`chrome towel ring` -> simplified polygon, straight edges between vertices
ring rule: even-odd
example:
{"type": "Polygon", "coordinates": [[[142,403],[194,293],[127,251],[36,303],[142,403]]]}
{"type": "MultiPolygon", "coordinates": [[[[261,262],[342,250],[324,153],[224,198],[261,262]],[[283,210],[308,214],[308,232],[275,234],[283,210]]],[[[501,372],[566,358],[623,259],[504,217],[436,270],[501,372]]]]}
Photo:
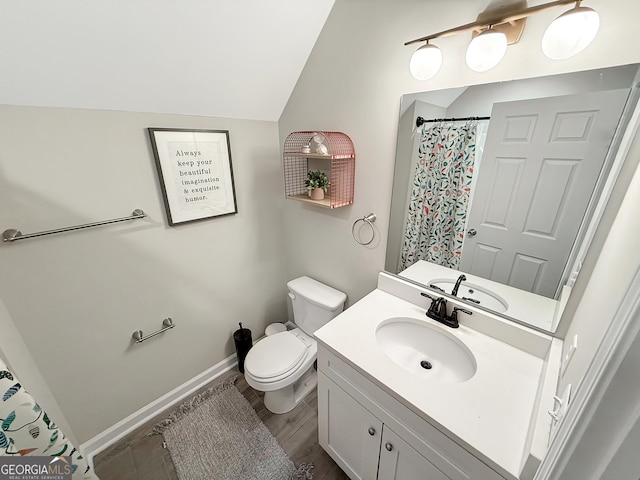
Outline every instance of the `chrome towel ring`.
{"type": "Polygon", "coordinates": [[[358,244],[363,245],[368,245],[372,242],[375,237],[375,229],[372,222],[375,222],[377,217],[374,213],[370,213],[362,218],[355,221],[352,227],[352,235],[354,239],[358,244]],[[355,230],[356,226],[359,222],[363,222],[369,225],[371,228],[372,235],[370,240],[365,242],[361,241],[361,239],[356,234],[355,230]]]}

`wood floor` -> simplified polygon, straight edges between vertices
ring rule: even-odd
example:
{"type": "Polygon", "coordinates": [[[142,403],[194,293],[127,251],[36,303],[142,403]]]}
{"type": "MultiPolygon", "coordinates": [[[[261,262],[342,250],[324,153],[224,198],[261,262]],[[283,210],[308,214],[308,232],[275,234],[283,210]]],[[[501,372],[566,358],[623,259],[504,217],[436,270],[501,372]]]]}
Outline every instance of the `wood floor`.
{"type": "MultiPolygon", "coordinates": [[[[315,390],[310,394],[291,412],[281,415],[275,415],[265,408],[262,400],[263,394],[252,389],[236,368],[224,374],[202,389],[203,390],[235,375],[239,376],[235,385],[248,401],[288,455],[295,464],[314,463],[314,480],[348,480],[348,476],[343,472],[318,444],[317,417],[317,396],[315,390]]],[[[179,480],[168,451],[163,447],[161,435],[147,436],[153,426],[167,416],[168,412],[159,415],[93,458],[95,470],[101,480],[179,480]]]]}

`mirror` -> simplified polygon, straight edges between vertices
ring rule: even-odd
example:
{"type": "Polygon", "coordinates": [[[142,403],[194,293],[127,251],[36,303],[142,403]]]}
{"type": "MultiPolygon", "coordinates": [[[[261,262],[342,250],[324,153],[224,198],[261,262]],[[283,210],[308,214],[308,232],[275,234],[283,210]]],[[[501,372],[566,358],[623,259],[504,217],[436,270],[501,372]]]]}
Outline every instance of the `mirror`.
{"type": "Polygon", "coordinates": [[[612,190],[607,178],[619,170],[620,159],[616,154],[637,100],[636,85],[639,67],[635,64],[579,72],[403,95],[401,104],[385,270],[428,287],[440,295],[449,296],[455,288],[457,297],[474,305],[545,331],[553,331],[578,273],[600,211],[612,190]],[[431,204],[431,193],[439,188],[427,170],[430,164],[438,172],[447,164],[462,174],[448,174],[447,183],[455,176],[463,185],[445,184],[458,194],[442,214],[442,198],[431,204]],[[447,243],[448,255],[443,255],[439,235],[450,227],[458,243],[447,243]],[[442,161],[437,157],[443,150],[454,157],[470,158],[466,164],[442,161]],[[438,226],[430,214],[447,219],[447,227],[438,226]],[[468,138],[465,144],[448,139],[468,138]],[[459,200],[464,189],[468,192],[464,202],[459,200]],[[464,129],[465,125],[472,125],[473,135],[464,129]],[[425,122],[417,127],[418,116],[425,122]]]}

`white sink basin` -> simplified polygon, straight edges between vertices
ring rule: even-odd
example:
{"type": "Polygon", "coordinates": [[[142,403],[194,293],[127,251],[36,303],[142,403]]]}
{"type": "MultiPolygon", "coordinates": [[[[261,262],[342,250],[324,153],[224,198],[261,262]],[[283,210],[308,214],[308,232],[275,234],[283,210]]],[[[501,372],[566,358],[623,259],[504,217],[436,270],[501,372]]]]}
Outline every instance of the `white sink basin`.
{"type": "Polygon", "coordinates": [[[454,335],[437,326],[420,320],[406,317],[398,317],[385,320],[377,327],[375,335],[376,341],[388,358],[404,369],[418,376],[422,379],[450,383],[459,383],[468,380],[475,374],[477,367],[476,361],[472,353],[467,346],[454,335]]]}
{"type": "MultiPolygon", "coordinates": [[[[499,313],[505,313],[508,309],[508,304],[503,298],[486,288],[466,281],[464,281],[460,284],[457,296],[459,298],[465,297],[471,299],[476,300],[480,303],[470,301],[476,304],[487,308],[499,313]]],[[[456,279],[437,278],[430,281],[427,285],[432,285],[441,288],[447,293],[451,293],[456,283],[456,279]]]]}

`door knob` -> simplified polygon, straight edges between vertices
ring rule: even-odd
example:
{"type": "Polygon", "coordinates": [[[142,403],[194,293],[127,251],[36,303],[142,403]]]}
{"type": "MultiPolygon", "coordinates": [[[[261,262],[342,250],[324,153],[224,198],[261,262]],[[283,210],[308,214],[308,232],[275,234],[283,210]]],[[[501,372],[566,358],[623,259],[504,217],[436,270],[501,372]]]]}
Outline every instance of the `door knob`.
{"type": "Polygon", "coordinates": [[[369,427],[368,432],[371,436],[375,435],[376,432],[374,428],[373,427],[369,427]]]}
{"type": "Polygon", "coordinates": [[[477,232],[476,230],[472,228],[473,229],[468,230],[467,233],[469,237],[474,236],[478,233],[477,232]]]}
{"type": "Polygon", "coordinates": [[[393,450],[393,446],[392,444],[387,442],[385,445],[385,447],[387,451],[391,451],[393,450]]]}

